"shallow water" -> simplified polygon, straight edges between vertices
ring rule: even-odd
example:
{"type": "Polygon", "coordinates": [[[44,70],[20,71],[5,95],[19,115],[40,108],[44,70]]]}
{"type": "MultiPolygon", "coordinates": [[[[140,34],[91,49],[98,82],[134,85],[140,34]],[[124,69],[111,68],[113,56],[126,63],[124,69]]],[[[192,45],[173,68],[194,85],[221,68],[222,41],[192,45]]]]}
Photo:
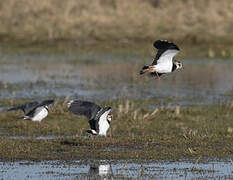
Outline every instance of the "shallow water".
{"type": "Polygon", "coordinates": [[[207,59],[189,59],[181,60],[184,65],[184,69],[165,76],[159,81],[153,77],[139,76],[138,72],[143,65],[151,62],[150,58],[145,57],[105,53],[107,54],[48,54],[0,54],[0,60],[1,64],[0,69],[0,98],[9,98],[16,99],[27,98],[34,99],[50,97],[62,97],[81,98],[101,101],[101,100],[122,98],[135,99],[140,99],[155,98],[161,102],[169,102],[180,105],[205,104],[219,103],[221,101],[228,103],[233,101],[233,60],[207,59]]]}
{"type": "Polygon", "coordinates": [[[204,163],[197,163],[188,161],[178,162],[167,162],[163,161],[159,162],[147,162],[149,163],[142,162],[138,163],[136,162],[118,161],[114,162],[110,161],[91,161],[83,163],[79,161],[76,161],[69,163],[57,161],[29,162],[31,161],[5,162],[0,162],[1,171],[0,178],[7,179],[77,179],[213,179],[229,179],[233,178],[233,164],[231,160],[227,160],[211,161],[204,163]]]}
{"type": "Polygon", "coordinates": [[[47,140],[62,139],[66,139],[78,137],[86,138],[89,136],[85,136],[71,135],[62,136],[52,135],[48,135],[32,136],[26,136],[20,135],[22,136],[17,135],[13,136],[3,132],[0,132],[0,136],[1,138],[12,139],[27,139],[42,140],[47,140]]]}

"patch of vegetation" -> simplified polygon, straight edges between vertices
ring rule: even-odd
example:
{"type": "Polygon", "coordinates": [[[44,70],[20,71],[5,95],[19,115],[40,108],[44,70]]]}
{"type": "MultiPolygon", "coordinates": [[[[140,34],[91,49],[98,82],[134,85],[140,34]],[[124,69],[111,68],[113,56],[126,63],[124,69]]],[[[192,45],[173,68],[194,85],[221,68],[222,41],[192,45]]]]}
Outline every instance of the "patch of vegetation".
{"type": "Polygon", "coordinates": [[[80,51],[84,48],[87,50],[98,50],[103,51],[107,49],[116,52],[116,48],[121,51],[125,49],[130,50],[134,53],[148,54],[153,41],[157,39],[167,39],[176,42],[184,53],[180,56],[188,57],[192,56],[207,57],[213,58],[216,57],[233,58],[233,53],[232,49],[233,43],[232,38],[232,25],[231,21],[233,18],[231,0],[220,1],[214,0],[202,1],[204,0],[188,1],[180,0],[172,2],[168,0],[148,0],[144,1],[136,0],[133,1],[129,0],[122,1],[113,0],[109,1],[103,0],[97,0],[93,3],[91,0],[81,1],[72,0],[68,1],[63,1],[59,0],[51,1],[43,0],[39,2],[34,2],[26,0],[21,4],[16,0],[10,0],[6,2],[0,2],[0,21],[1,25],[0,34],[0,49],[16,52],[22,50],[29,52],[59,52],[80,51]]]}
{"type": "Polygon", "coordinates": [[[103,137],[89,137],[84,131],[89,128],[87,120],[84,117],[76,116],[67,111],[66,107],[66,101],[59,100],[55,104],[48,116],[41,124],[19,119],[17,117],[23,115],[19,112],[2,112],[0,115],[0,129],[1,133],[0,144],[0,158],[7,160],[25,159],[36,160],[60,159],[64,160],[85,159],[151,159],[155,160],[168,159],[191,158],[209,157],[214,158],[220,158],[233,157],[233,153],[232,149],[233,145],[232,121],[233,111],[232,106],[228,105],[181,107],[177,106],[172,108],[158,108],[152,109],[147,107],[154,102],[146,101],[130,101],[120,100],[105,102],[102,105],[111,105],[113,108],[113,120],[107,138],[103,137]],[[60,136],[60,138],[52,139],[36,139],[36,136],[45,136],[50,135],[60,136]],[[23,135],[30,138],[16,138],[23,135]],[[62,137],[62,135],[72,136],[74,137],[62,137]],[[14,135],[14,139],[9,138],[14,135]]]}

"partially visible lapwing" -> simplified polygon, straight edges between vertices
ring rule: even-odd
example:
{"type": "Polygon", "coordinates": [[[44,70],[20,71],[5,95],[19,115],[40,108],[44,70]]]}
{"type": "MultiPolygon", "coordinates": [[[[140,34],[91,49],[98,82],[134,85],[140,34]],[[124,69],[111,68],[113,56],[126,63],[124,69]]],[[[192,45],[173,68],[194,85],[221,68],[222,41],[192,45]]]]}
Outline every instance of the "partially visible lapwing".
{"type": "Polygon", "coordinates": [[[54,102],[54,100],[46,100],[40,103],[36,101],[30,102],[25,104],[19,105],[13,107],[8,109],[8,111],[18,110],[22,110],[23,111],[25,115],[22,117],[20,118],[27,120],[31,120],[37,122],[41,122],[46,116],[47,118],[48,112],[48,106],[54,102]]]}
{"type": "Polygon", "coordinates": [[[164,74],[170,73],[178,69],[182,68],[182,63],[178,61],[173,58],[180,50],[179,50],[178,46],[173,43],[166,40],[156,40],[153,45],[158,51],[151,65],[145,66],[144,66],[140,72],[141,75],[147,72],[149,72],[153,75],[156,75],[159,80],[160,78],[160,76],[164,74]]]}
{"type": "Polygon", "coordinates": [[[109,129],[112,118],[112,115],[110,115],[111,109],[111,107],[108,107],[102,108],[98,105],[92,102],[87,101],[75,100],[70,100],[72,101],[68,102],[68,110],[77,115],[83,115],[87,117],[91,129],[86,131],[89,133],[96,135],[106,136],[107,130],[109,129]]]}

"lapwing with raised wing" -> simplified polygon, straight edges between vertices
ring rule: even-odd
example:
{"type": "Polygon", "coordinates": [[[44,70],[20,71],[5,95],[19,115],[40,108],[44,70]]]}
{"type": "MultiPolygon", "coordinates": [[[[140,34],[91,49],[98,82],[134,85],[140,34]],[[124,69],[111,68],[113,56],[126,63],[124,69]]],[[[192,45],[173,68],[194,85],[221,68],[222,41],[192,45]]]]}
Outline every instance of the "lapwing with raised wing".
{"type": "Polygon", "coordinates": [[[149,72],[153,75],[156,75],[159,80],[160,78],[160,76],[164,74],[170,73],[174,71],[183,67],[182,63],[178,61],[173,58],[180,50],[179,50],[178,46],[173,43],[166,40],[156,40],[153,45],[158,51],[151,65],[144,66],[140,72],[141,75],[147,72],[149,72]]]}
{"type": "Polygon", "coordinates": [[[54,100],[46,100],[40,103],[36,101],[26,103],[21,105],[17,105],[12,107],[7,110],[9,111],[18,110],[22,110],[24,112],[24,116],[20,118],[27,120],[31,120],[35,122],[40,122],[46,117],[47,117],[49,110],[48,111],[48,106],[53,103],[54,103],[54,100]]]}
{"type": "Polygon", "coordinates": [[[90,126],[90,130],[87,130],[87,132],[92,134],[95,135],[106,136],[107,132],[108,128],[109,129],[112,118],[112,115],[110,114],[111,110],[111,107],[108,107],[102,108],[98,105],[92,102],[87,101],[75,100],[70,100],[72,101],[68,102],[68,110],[77,115],[85,115],[88,120],[90,126]]]}

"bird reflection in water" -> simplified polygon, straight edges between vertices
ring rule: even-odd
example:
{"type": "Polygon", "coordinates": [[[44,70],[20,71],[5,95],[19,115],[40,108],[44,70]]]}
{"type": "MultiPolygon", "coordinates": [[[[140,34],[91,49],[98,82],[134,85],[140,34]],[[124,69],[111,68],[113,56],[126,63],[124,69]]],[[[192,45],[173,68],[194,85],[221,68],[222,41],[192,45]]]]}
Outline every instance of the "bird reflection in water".
{"type": "Polygon", "coordinates": [[[114,178],[113,177],[113,174],[111,165],[109,164],[102,165],[98,165],[94,164],[96,165],[90,165],[90,168],[88,173],[88,177],[93,178],[97,178],[103,180],[101,179],[105,180],[114,178]]]}

